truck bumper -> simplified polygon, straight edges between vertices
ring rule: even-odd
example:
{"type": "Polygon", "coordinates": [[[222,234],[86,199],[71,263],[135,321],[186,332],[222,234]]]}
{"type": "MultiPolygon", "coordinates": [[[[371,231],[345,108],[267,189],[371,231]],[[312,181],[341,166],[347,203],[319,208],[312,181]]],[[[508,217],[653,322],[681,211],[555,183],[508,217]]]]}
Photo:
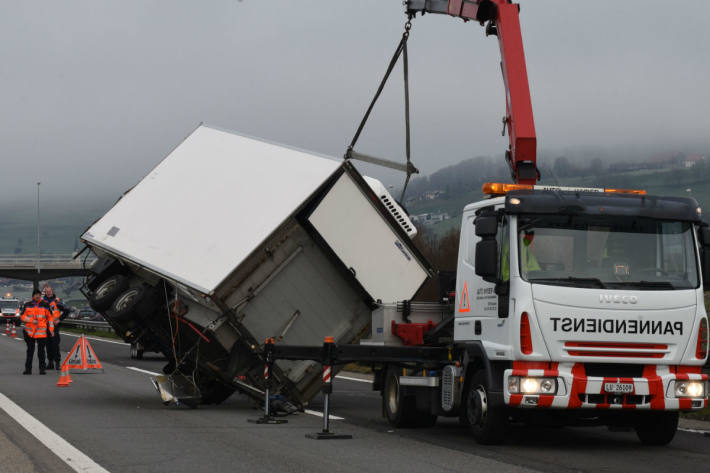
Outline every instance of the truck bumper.
{"type": "Polygon", "coordinates": [[[514,407],[570,409],[617,409],[662,410],[672,411],[679,410],[697,410],[708,406],[708,375],[701,373],[701,366],[683,366],[649,365],[644,366],[642,377],[605,377],[587,376],[583,363],[515,362],[512,369],[504,370],[504,404],[514,407]],[[509,379],[514,376],[555,378],[557,382],[557,394],[519,394],[509,392],[509,379]],[[702,397],[676,397],[675,393],[676,383],[684,381],[698,382],[704,385],[702,397]],[[606,392],[607,383],[622,384],[631,391],[622,393],[606,392]]]}

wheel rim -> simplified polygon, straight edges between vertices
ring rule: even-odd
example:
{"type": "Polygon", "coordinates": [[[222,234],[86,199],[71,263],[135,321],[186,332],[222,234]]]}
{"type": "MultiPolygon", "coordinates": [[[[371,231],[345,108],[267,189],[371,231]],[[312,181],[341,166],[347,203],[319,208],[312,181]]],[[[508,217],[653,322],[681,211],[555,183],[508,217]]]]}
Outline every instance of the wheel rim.
{"type": "Polygon", "coordinates": [[[117,311],[121,311],[125,309],[130,306],[137,296],[138,294],[138,289],[133,289],[128,291],[121,296],[119,298],[116,302],[115,307],[117,311]]]}
{"type": "Polygon", "coordinates": [[[485,425],[488,410],[487,395],[485,388],[479,385],[479,386],[472,390],[469,399],[468,414],[469,412],[469,422],[473,425],[481,426],[485,425]]]}
{"type": "Polygon", "coordinates": [[[102,284],[97,290],[96,293],[97,298],[102,298],[109,294],[116,286],[118,282],[114,279],[110,279],[102,284]]]}
{"type": "Polygon", "coordinates": [[[396,376],[394,376],[394,382],[389,383],[386,395],[387,404],[391,413],[396,413],[399,409],[399,388],[398,381],[396,376]]]}

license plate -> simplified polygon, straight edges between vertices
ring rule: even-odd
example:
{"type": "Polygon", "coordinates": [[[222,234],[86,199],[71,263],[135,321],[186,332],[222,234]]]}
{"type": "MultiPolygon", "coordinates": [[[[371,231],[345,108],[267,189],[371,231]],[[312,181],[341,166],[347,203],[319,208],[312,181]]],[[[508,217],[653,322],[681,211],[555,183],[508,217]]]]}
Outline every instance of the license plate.
{"type": "Polygon", "coordinates": [[[632,393],[634,389],[633,383],[604,383],[604,390],[609,393],[632,393]]]}

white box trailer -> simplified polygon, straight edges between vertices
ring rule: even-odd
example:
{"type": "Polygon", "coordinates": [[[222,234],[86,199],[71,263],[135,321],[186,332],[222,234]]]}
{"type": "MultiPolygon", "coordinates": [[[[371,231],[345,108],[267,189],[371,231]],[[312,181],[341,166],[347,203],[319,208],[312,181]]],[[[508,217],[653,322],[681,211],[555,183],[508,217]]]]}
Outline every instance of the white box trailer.
{"type": "MultiPolygon", "coordinates": [[[[263,364],[256,354],[268,336],[288,345],[317,345],[328,335],[338,343],[351,343],[368,332],[371,311],[377,301],[387,302],[410,299],[433,272],[409,239],[417,233],[407,215],[378,181],[361,176],[352,164],[201,125],[82,235],[82,239],[99,257],[83,289],[93,307],[101,312],[125,340],[161,351],[171,360],[163,371],[182,380],[185,398],[200,398],[202,402],[220,402],[245,383],[258,387],[263,380],[263,364]]],[[[320,367],[311,361],[279,361],[272,372],[280,391],[296,402],[306,403],[320,388],[320,367]]]]}

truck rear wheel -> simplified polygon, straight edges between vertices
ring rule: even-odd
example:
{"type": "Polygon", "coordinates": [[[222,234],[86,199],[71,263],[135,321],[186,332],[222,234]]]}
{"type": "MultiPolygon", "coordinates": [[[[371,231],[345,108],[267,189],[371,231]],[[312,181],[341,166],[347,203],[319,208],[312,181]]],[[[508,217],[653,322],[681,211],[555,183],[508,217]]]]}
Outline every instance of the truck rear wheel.
{"type": "Polygon", "coordinates": [[[662,446],[671,442],[677,430],[679,416],[678,412],[660,412],[658,413],[648,413],[635,427],[636,432],[642,444],[653,446],[662,446]]]}
{"type": "Polygon", "coordinates": [[[428,427],[433,426],[436,422],[437,416],[425,411],[421,411],[417,410],[416,401],[416,397],[403,395],[399,380],[399,369],[395,368],[388,368],[385,378],[384,386],[382,394],[385,414],[390,424],[395,427],[428,427]]]}
{"type": "Polygon", "coordinates": [[[504,407],[491,405],[489,401],[489,386],[485,371],[478,371],[473,376],[472,380],[465,385],[464,400],[464,420],[471,430],[476,441],[481,444],[489,445],[501,443],[504,438],[508,425],[507,415],[504,407]]]}
{"type": "Polygon", "coordinates": [[[89,303],[92,308],[98,312],[102,312],[110,307],[116,298],[128,288],[128,278],[121,274],[116,274],[109,277],[98,285],[95,291],[92,292],[90,296],[89,303]]]}

